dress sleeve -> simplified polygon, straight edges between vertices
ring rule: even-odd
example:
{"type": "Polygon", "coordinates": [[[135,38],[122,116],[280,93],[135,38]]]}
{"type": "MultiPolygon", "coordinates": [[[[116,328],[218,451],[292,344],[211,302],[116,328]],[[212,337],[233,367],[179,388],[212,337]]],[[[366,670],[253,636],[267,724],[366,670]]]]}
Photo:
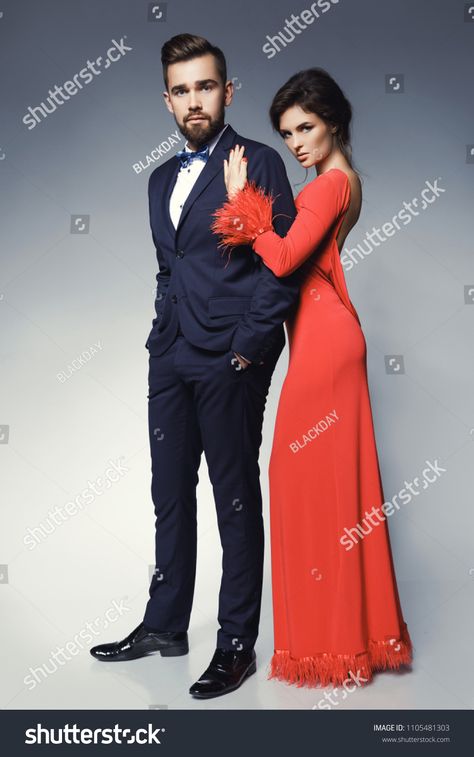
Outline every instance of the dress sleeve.
{"type": "Polygon", "coordinates": [[[341,170],[331,170],[314,179],[300,194],[297,199],[297,215],[286,236],[281,238],[272,228],[272,198],[250,182],[214,214],[216,219],[210,228],[222,237],[220,246],[235,246],[252,243],[253,249],[276,276],[281,277],[291,274],[313,253],[338,219],[346,204],[350,195],[350,184],[346,173],[341,170]]]}

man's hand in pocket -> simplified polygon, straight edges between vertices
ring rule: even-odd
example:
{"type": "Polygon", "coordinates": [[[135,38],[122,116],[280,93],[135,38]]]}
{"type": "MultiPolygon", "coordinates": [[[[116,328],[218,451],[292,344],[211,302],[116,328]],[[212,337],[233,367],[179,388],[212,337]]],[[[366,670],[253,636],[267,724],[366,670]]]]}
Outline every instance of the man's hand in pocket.
{"type": "Polygon", "coordinates": [[[251,363],[252,362],[248,360],[242,356],[238,353],[234,352],[234,354],[237,358],[241,367],[245,370],[251,363]]]}

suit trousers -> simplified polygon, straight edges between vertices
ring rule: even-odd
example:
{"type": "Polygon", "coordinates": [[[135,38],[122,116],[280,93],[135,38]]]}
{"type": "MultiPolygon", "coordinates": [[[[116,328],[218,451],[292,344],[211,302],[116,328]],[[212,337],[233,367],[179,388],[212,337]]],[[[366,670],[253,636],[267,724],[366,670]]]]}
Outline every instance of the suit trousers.
{"type": "Polygon", "coordinates": [[[263,576],[264,534],[258,457],[261,443],[264,410],[274,368],[283,347],[281,342],[271,347],[261,365],[253,364],[242,370],[232,350],[210,351],[191,344],[182,333],[161,356],[149,355],[148,412],[152,478],[151,489],[155,515],[155,566],[143,621],[146,627],[159,631],[184,631],[188,629],[194,595],[197,549],[197,513],[196,490],[201,455],[204,450],[213,491],[222,553],[222,573],[219,593],[217,647],[235,650],[253,648],[257,637],[260,615],[263,576]]]}

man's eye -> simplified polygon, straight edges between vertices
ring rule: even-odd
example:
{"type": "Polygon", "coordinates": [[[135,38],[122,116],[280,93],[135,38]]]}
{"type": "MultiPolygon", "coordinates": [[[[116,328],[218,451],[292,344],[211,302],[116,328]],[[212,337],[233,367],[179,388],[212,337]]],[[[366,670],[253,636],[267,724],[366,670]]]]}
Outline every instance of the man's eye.
{"type": "Polygon", "coordinates": [[[207,85],[203,85],[202,89],[205,90],[211,90],[212,88],[213,87],[209,84],[205,84],[207,85]]]}
{"type": "Polygon", "coordinates": [[[304,126],[303,128],[303,132],[310,130],[311,130],[312,127],[310,126],[304,126]]]}

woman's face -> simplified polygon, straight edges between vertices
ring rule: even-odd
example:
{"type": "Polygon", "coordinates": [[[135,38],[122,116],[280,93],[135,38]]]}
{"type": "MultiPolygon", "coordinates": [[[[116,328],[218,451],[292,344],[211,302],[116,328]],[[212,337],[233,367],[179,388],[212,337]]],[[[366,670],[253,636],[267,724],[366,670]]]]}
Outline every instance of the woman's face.
{"type": "Polygon", "coordinates": [[[285,110],[280,119],[280,133],[290,151],[305,168],[315,166],[327,157],[333,149],[333,136],[335,129],[315,114],[306,112],[297,104],[285,110]]]}

